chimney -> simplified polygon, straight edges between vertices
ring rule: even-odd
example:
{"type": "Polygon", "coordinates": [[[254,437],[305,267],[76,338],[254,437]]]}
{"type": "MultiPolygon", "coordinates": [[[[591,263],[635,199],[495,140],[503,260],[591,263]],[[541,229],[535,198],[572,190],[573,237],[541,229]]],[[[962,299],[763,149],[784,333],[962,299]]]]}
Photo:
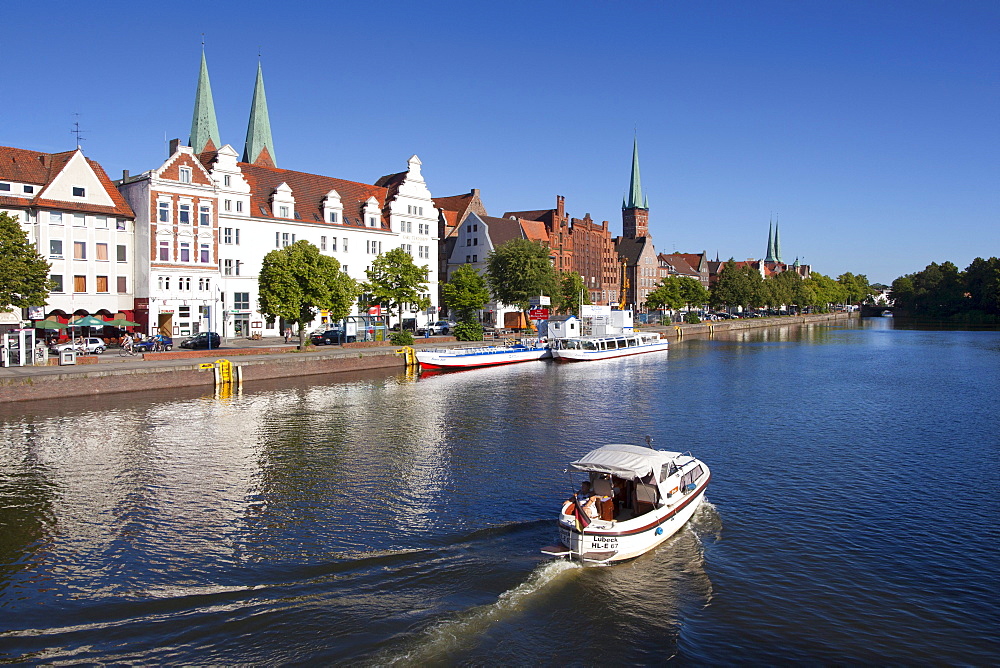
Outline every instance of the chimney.
{"type": "Polygon", "coordinates": [[[123,170],[122,175],[122,181],[125,182],[129,179],[130,173],[129,175],[129,170],[123,170]]]}
{"type": "Polygon", "coordinates": [[[169,150],[168,157],[176,153],[178,147],[181,140],[175,138],[170,140],[169,145],[169,150]]]}

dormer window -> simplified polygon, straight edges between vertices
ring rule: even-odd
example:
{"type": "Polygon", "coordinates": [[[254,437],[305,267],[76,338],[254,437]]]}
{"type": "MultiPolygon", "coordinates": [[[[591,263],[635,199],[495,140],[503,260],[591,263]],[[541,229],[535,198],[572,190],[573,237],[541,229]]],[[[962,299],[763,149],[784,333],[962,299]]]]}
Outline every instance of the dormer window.
{"type": "Polygon", "coordinates": [[[323,219],[331,223],[339,224],[342,220],[342,204],[340,194],[335,190],[330,190],[323,199],[321,205],[323,212],[323,219]]]}
{"type": "Polygon", "coordinates": [[[179,170],[179,178],[180,182],[185,183],[191,183],[192,179],[192,170],[188,167],[180,167],[179,170]]]}
{"type": "Polygon", "coordinates": [[[375,227],[376,225],[376,217],[372,216],[368,216],[368,226],[371,227],[375,227]]]}
{"type": "Polygon", "coordinates": [[[86,197],[86,189],[83,187],[72,187],[72,196],[77,197],[86,197]]]}
{"type": "Polygon", "coordinates": [[[28,185],[23,185],[23,190],[25,194],[30,194],[34,193],[34,186],[28,185]]]}
{"type": "Polygon", "coordinates": [[[329,222],[334,223],[338,223],[339,221],[339,215],[338,213],[334,211],[330,211],[329,214],[329,222]]]}
{"type": "Polygon", "coordinates": [[[286,218],[290,217],[289,216],[289,207],[285,206],[279,206],[278,211],[279,209],[279,217],[286,218]]]}

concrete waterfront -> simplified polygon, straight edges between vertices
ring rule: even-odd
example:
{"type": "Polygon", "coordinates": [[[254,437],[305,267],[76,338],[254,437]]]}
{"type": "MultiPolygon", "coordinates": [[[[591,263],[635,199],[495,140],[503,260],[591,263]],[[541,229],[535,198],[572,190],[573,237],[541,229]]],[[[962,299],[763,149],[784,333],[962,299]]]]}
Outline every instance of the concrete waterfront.
{"type": "MultiPolygon", "coordinates": [[[[230,345],[217,350],[176,351],[121,358],[115,350],[89,358],[88,363],[70,366],[33,366],[0,368],[0,402],[13,402],[198,386],[213,387],[216,376],[210,363],[223,358],[240,368],[243,383],[265,380],[385,368],[405,368],[405,358],[395,352],[400,348],[389,343],[315,347],[299,352],[295,346],[274,339],[257,341],[240,340],[237,347],[230,345]]],[[[698,324],[651,326],[643,328],[680,342],[694,338],[706,338],[718,333],[748,329],[829,322],[857,317],[856,313],[832,313],[790,317],[729,320],[698,324]]],[[[458,342],[452,337],[435,337],[428,339],[417,338],[414,347],[419,348],[483,345],[479,342],[458,342]]]]}

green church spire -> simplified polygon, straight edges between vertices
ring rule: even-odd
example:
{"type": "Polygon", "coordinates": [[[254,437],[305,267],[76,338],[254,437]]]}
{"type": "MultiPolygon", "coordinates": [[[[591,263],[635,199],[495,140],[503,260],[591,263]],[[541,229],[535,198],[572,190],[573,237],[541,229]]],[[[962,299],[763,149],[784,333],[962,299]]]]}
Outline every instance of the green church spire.
{"type": "Polygon", "coordinates": [[[205,54],[203,49],[201,57],[201,62],[189,143],[195,154],[201,153],[207,150],[215,150],[221,147],[221,144],[205,54]]]}
{"type": "Polygon", "coordinates": [[[773,221],[769,221],[769,229],[766,255],[764,261],[767,262],[775,262],[775,247],[774,240],[773,221]]]}
{"type": "Polygon", "coordinates": [[[264,87],[261,64],[258,62],[258,68],[243,158],[244,162],[276,167],[277,165],[274,150],[264,87]]]}
{"type": "Polygon", "coordinates": [[[623,201],[623,209],[649,209],[648,200],[643,196],[642,192],[640,175],[637,143],[637,139],[634,139],[631,178],[629,191],[626,197],[623,201]]]}
{"type": "Polygon", "coordinates": [[[782,262],[781,253],[781,248],[779,231],[777,219],[775,223],[774,238],[774,256],[776,262],[782,262]]]}

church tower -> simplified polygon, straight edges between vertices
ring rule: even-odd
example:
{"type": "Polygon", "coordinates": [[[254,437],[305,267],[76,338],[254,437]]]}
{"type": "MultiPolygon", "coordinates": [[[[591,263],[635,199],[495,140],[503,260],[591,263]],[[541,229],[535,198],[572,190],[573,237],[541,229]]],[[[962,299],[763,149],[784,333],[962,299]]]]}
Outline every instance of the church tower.
{"type": "Polygon", "coordinates": [[[272,138],[261,66],[258,62],[258,67],[246,140],[242,161],[257,165],[269,167],[277,167],[272,138]]]}
{"type": "Polygon", "coordinates": [[[769,262],[771,263],[776,262],[775,255],[775,248],[774,237],[773,222],[769,222],[769,229],[766,255],[763,262],[769,262]]]}
{"type": "Polygon", "coordinates": [[[214,151],[221,148],[221,144],[205,54],[203,48],[190,136],[189,143],[196,155],[206,151],[214,151]]]}
{"type": "Polygon", "coordinates": [[[637,140],[634,140],[631,177],[629,190],[623,201],[622,209],[623,227],[623,237],[632,239],[648,237],[648,201],[642,193],[639,166],[637,140]]]}

